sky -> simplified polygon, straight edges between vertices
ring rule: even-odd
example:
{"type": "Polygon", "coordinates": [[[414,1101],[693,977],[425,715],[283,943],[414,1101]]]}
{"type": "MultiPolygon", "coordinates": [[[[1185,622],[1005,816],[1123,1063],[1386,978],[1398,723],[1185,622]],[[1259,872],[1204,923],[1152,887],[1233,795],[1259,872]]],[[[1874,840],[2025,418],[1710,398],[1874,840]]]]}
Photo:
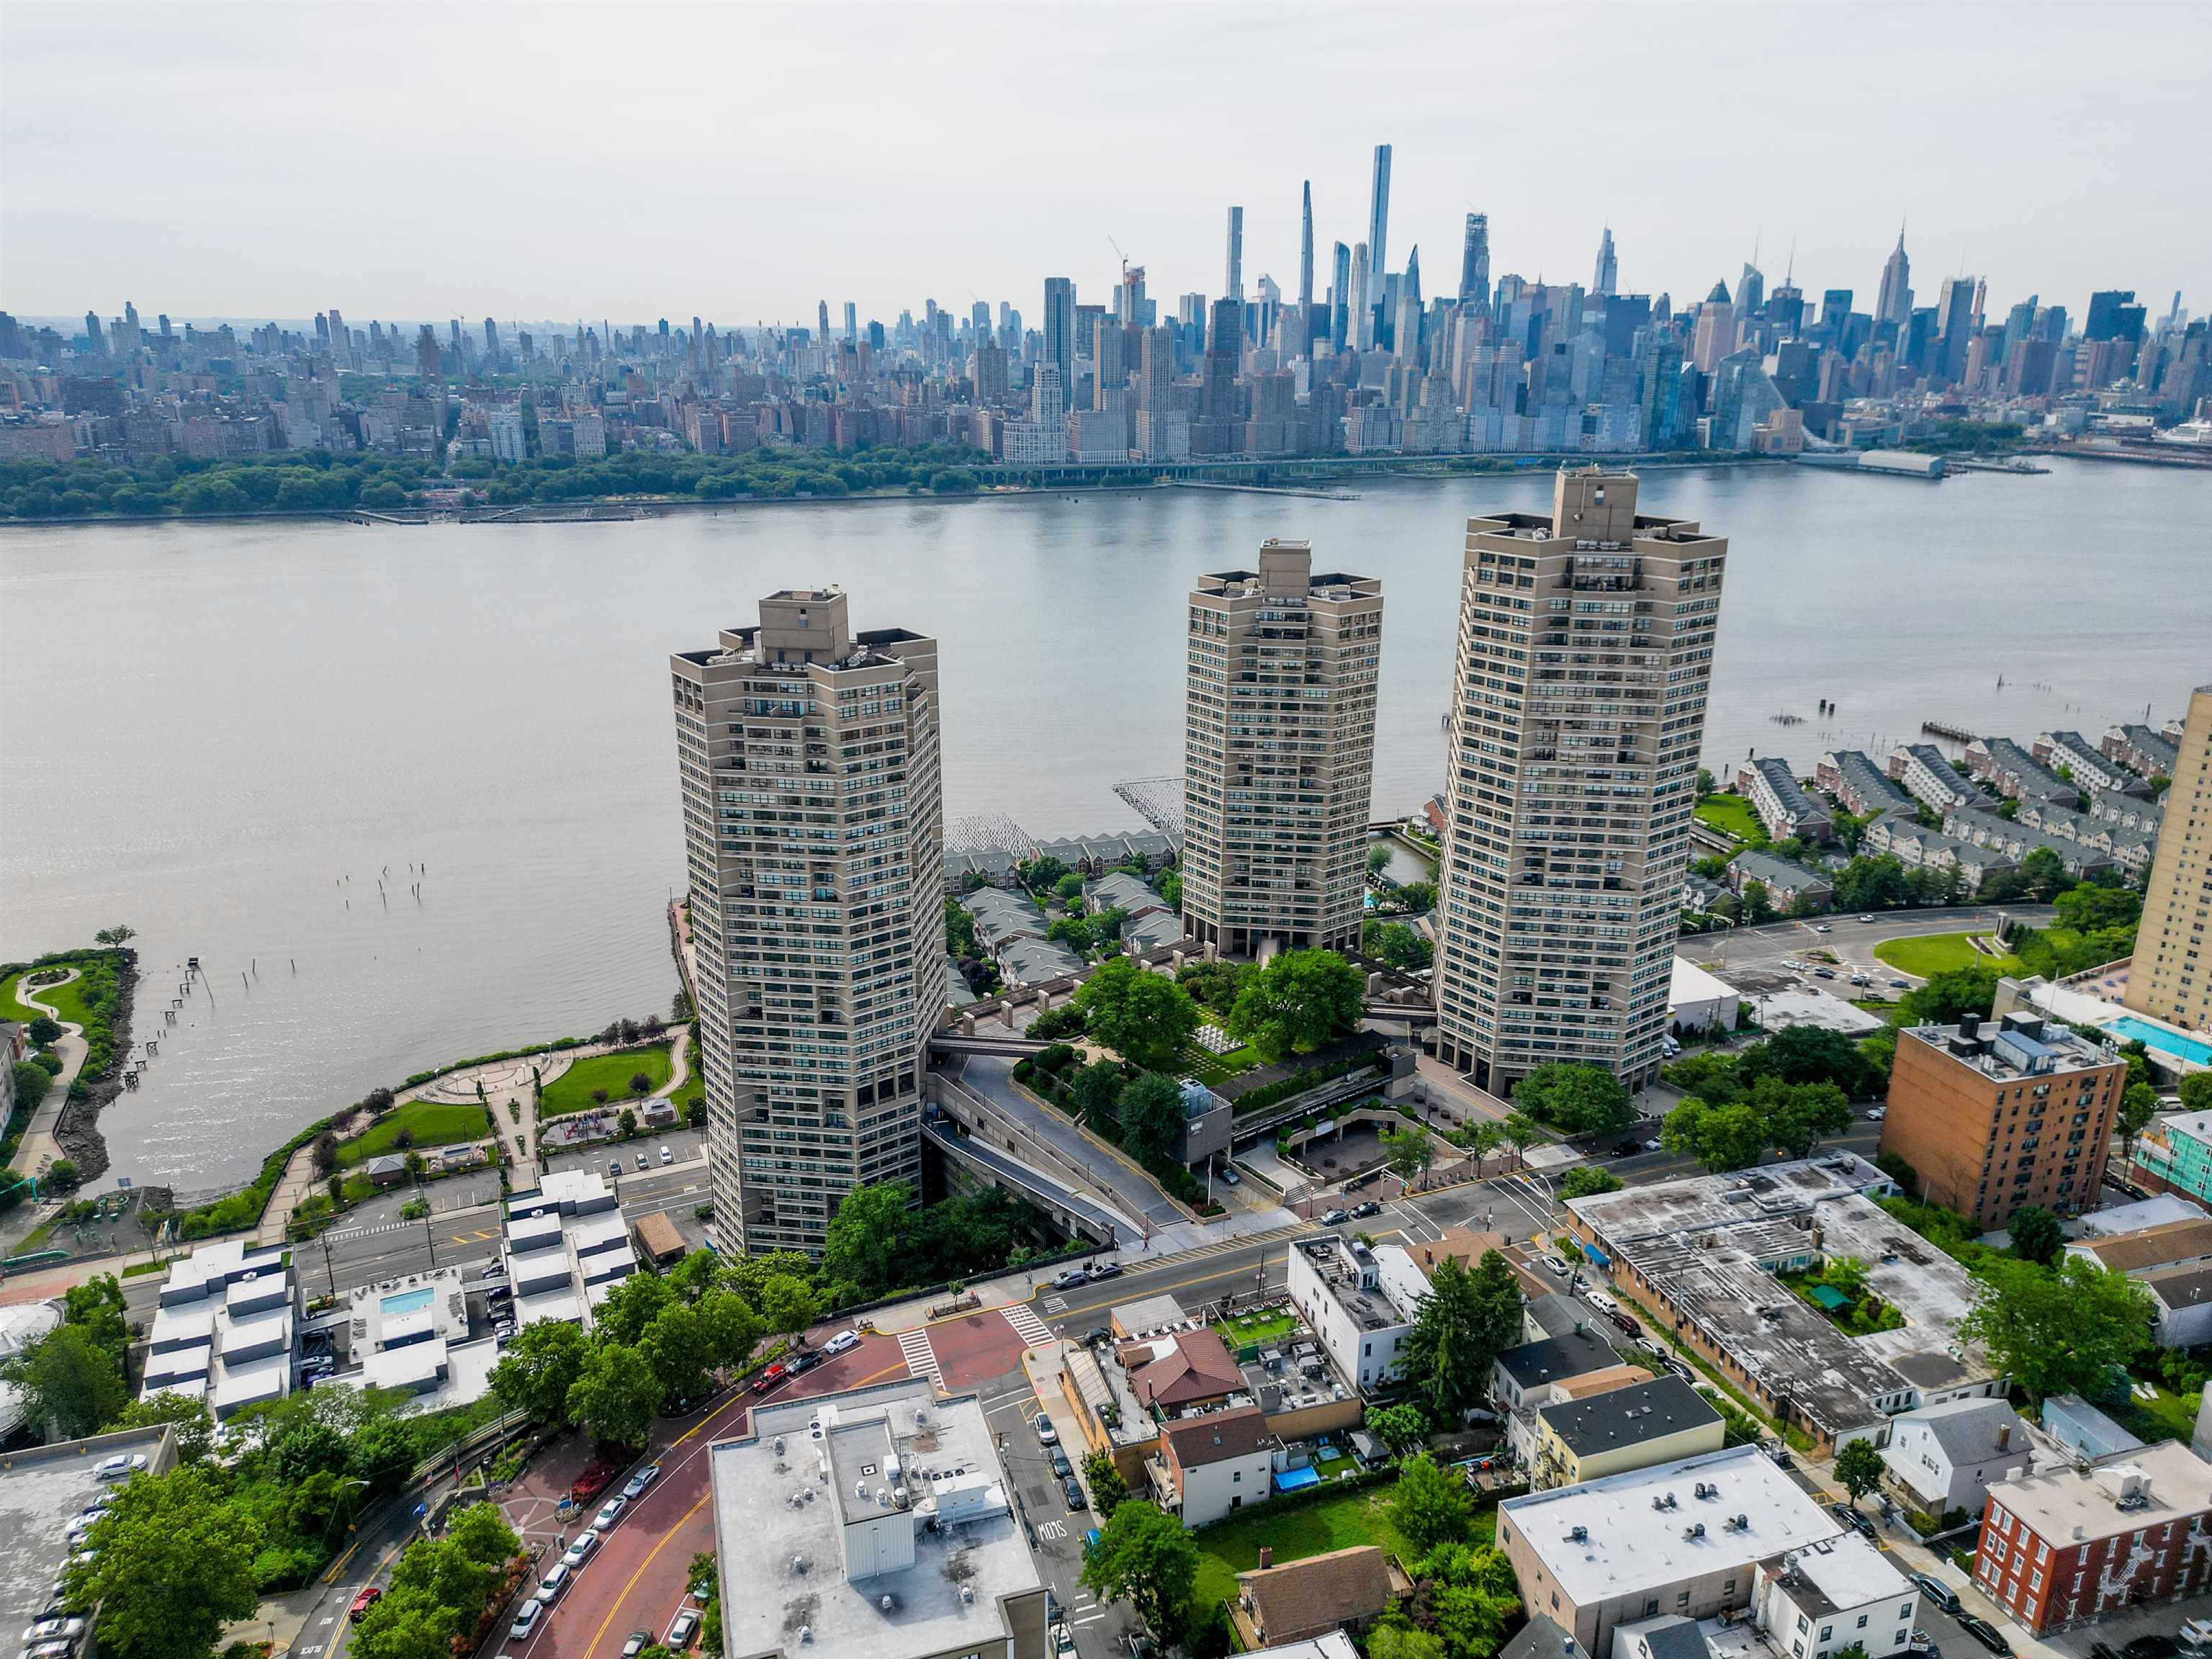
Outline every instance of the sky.
{"type": "Polygon", "coordinates": [[[1372,146],[1394,144],[1389,266],[1419,244],[1425,294],[1455,290],[1463,215],[1488,212],[1493,272],[1589,283],[1601,226],[1613,228],[1622,289],[1696,300],[1757,252],[1771,287],[1792,258],[1801,288],[1852,287],[1867,310],[1902,221],[1920,303],[1956,271],[1985,275],[1993,311],[2034,293],[2080,315],[2092,288],[2133,288],[2160,315],[2176,289],[2202,314],[2212,281],[2203,112],[2212,4],[118,4],[10,0],[0,7],[0,303],[20,316],[114,314],[302,319],[335,305],[356,325],[372,318],[811,322],[819,299],[890,323],[902,309],[1012,301],[1035,326],[1046,274],[1073,276],[1080,300],[1104,301],[1126,252],[1168,315],[1180,293],[1222,289],[1224,208],[1244,206],[1246,291],[1268,273],[1296,298],[1300,182],[1313,181],[1320,290],[1332,241],[1364,239],[1372,146]]]}

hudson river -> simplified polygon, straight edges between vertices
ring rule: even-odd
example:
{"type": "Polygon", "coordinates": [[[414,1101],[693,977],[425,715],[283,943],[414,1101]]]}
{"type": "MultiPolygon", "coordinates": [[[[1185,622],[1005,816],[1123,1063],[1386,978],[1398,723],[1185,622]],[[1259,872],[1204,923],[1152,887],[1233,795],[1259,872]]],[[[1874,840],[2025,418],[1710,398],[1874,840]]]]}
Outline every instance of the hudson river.
{"type": "MultiPolygon", "coordinates": [[[[1183,597],[1198,573],[1248,564],[1265,536],[1312,539],[1319,568],[1379,575],[1386,595],[1375,795],[1377,816],[1410,811],[1440,786],[1464,520],[1471,513],[1548,506],[1548,477],[1353,480],[1356,501],[1180,489],[1140,495],[778,506],[597,525],[414,527],[159,524],[0,531],[0,960],[82,943],[106,923],[136,926],[146,988],[137,1034],[157,1035],[173,966],[198,954],[210,976],[137,1091],[102,1115],[117,1175],[196,1190],[243,1179],[297,1126],[430,1064],[667,1009],[675,988],[662,907],[684,873],[665,656],[754,619],[757,597],[783,586],[842,582],[858,628],[902,625],[941,640],[947,819],[1002,813],[1036,836],[1136,827],[1112,784],[1180,771],[1183,597]]],[[[2049,477],[1960,476],[1936,485],[1771,466],[1650,473],[1642,502],[1728,536],[1731,552],[1705,753],[1718,772],[1757,746],[1808,769],[1824,748],[1915,738],[1925,717],[2018,736],[2172,713],[2212,672],[2212,476],[2058,462],[2049,477]]]]}

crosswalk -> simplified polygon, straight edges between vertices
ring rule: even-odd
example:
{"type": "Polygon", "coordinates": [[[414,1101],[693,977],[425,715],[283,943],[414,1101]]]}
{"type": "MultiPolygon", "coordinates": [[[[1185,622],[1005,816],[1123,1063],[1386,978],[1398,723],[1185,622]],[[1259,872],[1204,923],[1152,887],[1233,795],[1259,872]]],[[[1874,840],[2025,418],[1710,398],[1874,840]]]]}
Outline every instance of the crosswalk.
{"type": "Polygon", "coordinates": [[[1224,1239],[1174,1252],[1170,1260],[1180,1261],[1186,1259],[1214,1255],[1241,1250],[1303,1235],[1311,1230],[1311,1224],[1300,1223],[1264,1232],[1224,1239]]]}
{"type": "Polygon", "coordinates": [[[897,1340],[910,1376],[928,1379],[940,1388],[944,1386],[942,1372],[926,1331],[911,1330],[899,1334],[897,1340]]]}
{"type": "Polygon", "coordinates": [[[1002,1314],[1024,1344],[1032,1346],[1049,1346],[1054,1340],[1051,1331],[1026,1304],[1016,1304],[1001,1310],[1002,1314]]]}

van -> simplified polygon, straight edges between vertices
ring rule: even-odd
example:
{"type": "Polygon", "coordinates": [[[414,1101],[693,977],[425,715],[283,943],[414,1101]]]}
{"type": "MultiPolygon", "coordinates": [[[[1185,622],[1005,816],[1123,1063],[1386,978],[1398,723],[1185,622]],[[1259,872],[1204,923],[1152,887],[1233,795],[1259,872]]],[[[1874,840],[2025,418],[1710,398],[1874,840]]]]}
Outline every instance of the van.
{"type": "Polygon", "coordinates": [[[544,1611],[543,1605],[533,1596],[521,1603],[509,1630],[508,1639],[514,1642],[526,1639],[533,1633],[544,1611]]]}

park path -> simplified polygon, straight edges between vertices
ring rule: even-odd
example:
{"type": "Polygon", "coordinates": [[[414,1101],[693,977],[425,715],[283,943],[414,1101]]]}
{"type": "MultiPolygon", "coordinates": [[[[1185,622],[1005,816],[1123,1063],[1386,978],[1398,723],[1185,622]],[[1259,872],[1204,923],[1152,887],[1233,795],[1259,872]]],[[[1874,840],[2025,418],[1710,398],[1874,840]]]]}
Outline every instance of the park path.
{"type": "Polygon", "coordinates": [[[62,1155],[55,1133],[70,1084],[76,1079],[88,1052],[81,1025],[61,1018],[58,1010],[39,995],[80,977],[80,970],[72,967],[66,976],[46,987],[33,988],[18,980],[16,996],[26,1006],[58,1020],[64,1033],[54,1046],[64,1063],[62,1072],[55,1076],[18,1146],[10,1166],[21,1173],[35,1176],[62,1155]]]}

